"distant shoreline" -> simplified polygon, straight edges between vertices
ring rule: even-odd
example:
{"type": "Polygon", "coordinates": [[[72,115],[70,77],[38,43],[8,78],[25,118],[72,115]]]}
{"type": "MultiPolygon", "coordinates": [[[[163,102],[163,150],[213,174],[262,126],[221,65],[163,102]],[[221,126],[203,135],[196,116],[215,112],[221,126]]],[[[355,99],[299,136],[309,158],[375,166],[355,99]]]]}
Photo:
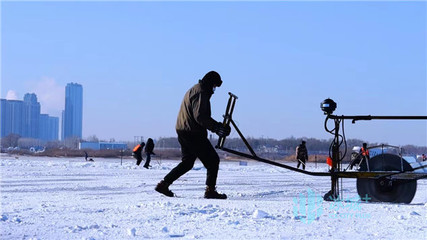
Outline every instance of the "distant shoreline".
{"type": "MultiPolygon", "coordinates": [[[[10,158],[19,158],[20,156],[39,157],[66,158],[81,158],[85,161],[85,150],[88,154],[89,158],[97,159],[95,158],[102,158],[134,160],[131,150],[126,150],[122,152],[118,150],[93,150],[87,149],[83,150],[57,149],[51,149],[43,152],[33,153],[26,150],[16,150],[12,152],[4,152],[0,154],[1,158],[7,157],[10,158]]],[[[181,153],[180,149],[155,149],[155,155],[152,155],[153,160],[181,160],[181,153]]],[[[249,159],[226,153],[222,151],[218,151],[221,161],[254,161],[256,160],[249,159]]],[[[287,156],[260,156],[264,158],[275,161],[293,162],[297,163],[294,155],[289,155],[287,156]]],[[[313,162],[322,163],[326,162],[327,155],[309,155],[309,159],[308,162],[313,162]]],[[[145,160],[145,155],[142,156],[145,160]]]]}

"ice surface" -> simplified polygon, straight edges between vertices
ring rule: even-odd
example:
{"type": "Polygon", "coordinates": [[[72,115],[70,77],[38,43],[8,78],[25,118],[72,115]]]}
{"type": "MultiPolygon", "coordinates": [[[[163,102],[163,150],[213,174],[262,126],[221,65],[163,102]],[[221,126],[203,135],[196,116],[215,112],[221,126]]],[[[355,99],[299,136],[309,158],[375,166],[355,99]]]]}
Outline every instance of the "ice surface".
{"type": "MultiPolygon", "coordinates": [[[[168,239],[172,238],[187,239],[333,239],[427,239],[427,180],[418,181],[417,194],[411,204],[367,203],[359,201],[354,179],[343,179],[344,202],[323,202],[320,197],[330,189],[329,177],[313,177],[257,162],[249,161],[246,167],[237,162],[221,162],[217,190],[228,195],[228,200],[209,200],[203,198],[206,171],[200,162],[196,162],[194,169],[175,182],[170,188],[179,196],[171,199],[154,192],[155,185],[179,162],[171,161],[152,162],[153,168],[149,170],[136,166],[134,161],[126,160],[120,166],[120,159],[96,159],[92,163],[85,162],[83,158],[41,158],[20,156],[18,160],[13,156],[2,155],[0,166],[1,185],[0,239],[168,239]]],[[[327,165],[307,165],[308,170],[326,171],[327,165]]]]}

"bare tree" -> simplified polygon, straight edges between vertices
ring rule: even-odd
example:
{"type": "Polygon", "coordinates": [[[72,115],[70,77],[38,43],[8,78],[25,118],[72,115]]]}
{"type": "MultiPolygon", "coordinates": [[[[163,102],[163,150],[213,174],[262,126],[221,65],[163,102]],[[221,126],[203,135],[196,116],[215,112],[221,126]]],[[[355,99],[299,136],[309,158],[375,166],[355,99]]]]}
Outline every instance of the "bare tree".
{"type": "Polygon", "coordinates": [[[39,146],[41,146],[41,140],[32,138],[20,138],[18,141],[18,146],[23,149],[28,149],[32,147],[39,146]]]}
{"type": "Polygon", "coordinates": [[[61,142],[59,141],[50,141],[46,143],[46,148],[53,149],[62,147],[61,146],[61,142]]]}
{"type": "Polygon", "coordinates": [[[18,145],[18,140],[21,138],[20,135],[16,134],[10,134],[7,136],[2,138],[1,141],[1,146],[4,148],[13,147],[17,147],[18,145]]]}
{"type": "Polygon", "coordinates": [[[78,137],[70,137],[66,139],[65,138],[64,143],[65,147],[71,149],[78,149],[79,143],[81,139],[78,137]]]}
{"type": "Polygon", "coordinates": [[[92,135],[88,137],[87,140],[87,141],[92,142],[99,142],[99,140],[97,136],[96,135],[92,135]]]}

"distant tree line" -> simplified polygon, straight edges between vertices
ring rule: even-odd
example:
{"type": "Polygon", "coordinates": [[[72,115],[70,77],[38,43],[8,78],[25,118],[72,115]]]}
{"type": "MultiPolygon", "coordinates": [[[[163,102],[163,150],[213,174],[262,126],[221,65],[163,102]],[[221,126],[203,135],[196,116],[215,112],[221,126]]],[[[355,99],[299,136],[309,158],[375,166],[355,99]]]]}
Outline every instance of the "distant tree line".
{"type": "MultiPolygon", "coordinates": [[[[259,156],[274,159],[282,159],[294,155],[296,147],[304,140],[306,143],[309,155],[328,155],[332,139],[300,138],[292,137],[280,140],[269,138],[257,138],[249,137],[247,139],[249,144],[259,156]]],[[[27,149],[36,146],[41,146],[47,149],[77,149],[81,139],[74,138],[63,141],[58,141],[44,142],[40,140],[28,138],[23,138],[15,134],[11,134],[1,139],[1,147],[2,151],[12,148],[27,149]]],[[[163,137],[155,140],[156,145],[156,149],[168,156],[174,154],[179,154],[180,145],[176,137],[163,137]]],[[[227,138],[225,147],[242,152],[248,152],[244,142],[239,138],[227,138]]],[[[412,155],[419,155],[427,152],[427,146],[422,146],[407,145],[402,146],[403,154],[412,155]]],[[[347,151],[349,156],[354,146],[362,146],[363,142],[367,142],[369,146],[379,145],[388,143],[372,143],[358,139],[347,139],[347,151]]],[[[211,134],[210,139],[213,146],[217,144],[218,139],[211,134]]],[[[100,141],[94,134],[85,141],[100,141]]],[[[135,144],[140,144],[133,142],[127,142],[129,150],[133,148],[135,144]]],[[[340,149],[344,153],[345,147],[344,142],[340,149]]],[[[109,140],[114,142],[114,139],[109,140]]]]}
{"type": "MultiPolygon", "coordinates": [[[[328,155],[332,139],[298,138],[291,137],[289,138],[279,140],[270,138],[247,138],[247,140],[250,145],[257,153],[264,154],[276,154],[279,156],[287,156],[295,154],[296,147],[304,140],[306,143],[309,155],[328,155]]],[[[163,148],[181,148],[176,137],[168,137],[166,138],[160,138],[157,140],[156,147],[163,148]]],[[[224,146],[234,150],[246,152],[247,149],[243,141],[239,138],[227,138],[224,146]]],[[[364,142],[368,143],[368,146],[375,146],[383,144],[387,145],[387,143],[378,143],[370,142],[358,139],[349,139],[346,141],[347,145],[347,152],[350,154],[353,147],[357,146],[361,147],[364,142]]],[[[406,146],[401,146],[404,154],[418,154],[427,153],[427,147],[423,146],[405,145],[406,146]]],[[[210,138],[211,142],[214,147],[217,144],[218,138],[210,138]]],[[[344,142],[340,148],[343,153],[345,149],[344,142]]]]}

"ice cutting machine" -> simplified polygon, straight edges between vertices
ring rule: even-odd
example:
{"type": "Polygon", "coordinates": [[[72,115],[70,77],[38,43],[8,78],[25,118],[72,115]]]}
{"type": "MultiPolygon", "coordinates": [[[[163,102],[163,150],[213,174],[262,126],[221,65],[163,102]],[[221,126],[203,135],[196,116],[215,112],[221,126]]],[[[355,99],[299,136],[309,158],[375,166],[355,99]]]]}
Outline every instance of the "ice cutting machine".
{"type": "Polygon", "coordinates": [[[342,199],[342,193],[339,179],[346,178],[357,178],[357,190],[360,197],[369,201],[378,202],[410,203],[415,195],[418,180],[427,178],[427,164],[416,167],[412,167],[402,156],[388,153],[382,153],[370,159],[369,162],[362,162],[358,171],[347,171],[348,167],[344,169],[342,160],[344,159],[347,149],[344,128],[344,120],[352,120],[352,123],[362,120],[427,120],[427,116],[373,116],[369,115],[359,116],[342,116],[332,115],[338,105],[333,100],[329,99],[324,100],[321,104],[321,108],[326,116],[324,127],[326,131],[334,136],[334,138],[330,145],[329,156],[332,161],[330,170],[327,172],[318,172],[302,170],[285,164],[259,157],[255,152],[233,120],[232,116],[237,98],[239,97],[229,92],[229,98],[224,117],[223,124],[228,126],[232,125],[248,149],[249,153],[240,152],[223,146],[225,145],[226,137],[220,137],[215,147],[229,153],[268,164],[309,175],[314,176],[326,176],[331,178],[331,190],[324,195],[324,200],[333,201],[342,199]],[[334,128],[330,130],[327,125],[328,120],[334,120],[334,128]],[[341,144],[345,144],[344,154],[341,154],[340,150],[341,144]],[[340,132],[340,126],[342,126],[342,135],[340,132]]]}

